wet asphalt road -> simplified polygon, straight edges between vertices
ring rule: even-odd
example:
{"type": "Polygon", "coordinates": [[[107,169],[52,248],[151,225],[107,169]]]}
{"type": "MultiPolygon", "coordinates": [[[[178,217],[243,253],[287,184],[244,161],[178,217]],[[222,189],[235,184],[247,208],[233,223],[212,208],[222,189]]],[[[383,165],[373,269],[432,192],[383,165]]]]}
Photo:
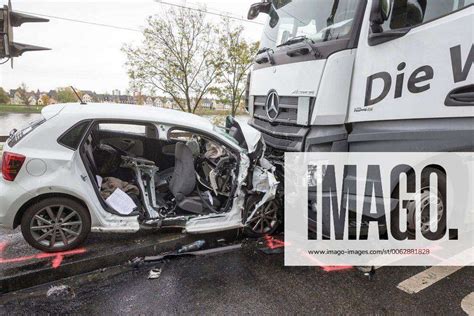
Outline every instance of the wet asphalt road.
{"type": "Polygon", "coordinates": [[[46,292],[52,285],[43,286],[33,290],[0,298],[0,314],[62,313],[118,315],[133,314],[279,314],[436,314],[463,315],[461,300],[474,290],[474,268],[466,267],[417,294],[410,295],[398,289],[397,284],[426,268],[385,267],[377,271],[375,280],[370,281],[357,270],[327,272],[315,267],[293,268],[283,267],[283,255],[264,255],[249,245],[240,250],[230,253],[203,257],[174,259],[157,265],[163,269],[159,279],[147,280],[148,270],[156,265],[144,266],[136,270],[126,270],[114,276],[105,276],[101,279],[79,284],[67,280],[57,283],[71,286],[71,290],[58,297],[46,297],[46,292]]]}

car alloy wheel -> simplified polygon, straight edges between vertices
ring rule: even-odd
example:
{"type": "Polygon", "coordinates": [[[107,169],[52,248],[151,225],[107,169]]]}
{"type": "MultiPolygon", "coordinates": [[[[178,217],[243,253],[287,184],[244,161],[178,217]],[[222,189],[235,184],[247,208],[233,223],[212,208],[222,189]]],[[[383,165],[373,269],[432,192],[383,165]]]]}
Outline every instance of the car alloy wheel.
{"type": "Polygon", "coordinates": [[[30,222],[30,232],[36,242],[51,249],[67,246],[75,241],[81,234],[83,225],[80,215],[74,210],[64,205],[57,205],[55,206],[48,206],[38,211],[33,217],[30,222]]]}
{"type": "Polygon", "coordinates": [[[32,203],[22,215],[21,222],[21,231],[26,241],[32,246],[42,251],[49,252],[59,252],[74,249],[83,243],[87,237],[91,229],[91,221],[90,214],[86,206],[82,203],[71,198],[63,197],[51,197],[32,203]]]}
{"type": "MultiPolygon", "coordinates": [[[[253,217],[249,222],[246,227],[244,231],[248,236],[253,237],[259,237],[265,235],[270,235],[274,233],[278,227],[280,223],[279,213],[280,211],[280,205],[277,200],[273,200],[266,203],[259,207],[253,217]]],[[[246,208],[247,216],[250,216],[254,209],[256,205],[260,202],[261,196],[255,196],[250,198],[247,204],[246,208]]]]}

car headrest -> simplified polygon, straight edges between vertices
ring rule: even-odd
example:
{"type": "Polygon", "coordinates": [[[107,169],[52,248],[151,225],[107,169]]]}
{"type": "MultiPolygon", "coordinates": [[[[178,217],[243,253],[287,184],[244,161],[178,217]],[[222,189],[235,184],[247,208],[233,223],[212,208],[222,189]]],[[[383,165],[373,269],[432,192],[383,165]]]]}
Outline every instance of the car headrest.
{"type": "Polygon", "coordinates": [[[200,149],[200,145],[198,141],[194,139],[190,139],[186,144],[187,147],[191,150],[193,157],[197,157],[201,154],[200,149]]]}

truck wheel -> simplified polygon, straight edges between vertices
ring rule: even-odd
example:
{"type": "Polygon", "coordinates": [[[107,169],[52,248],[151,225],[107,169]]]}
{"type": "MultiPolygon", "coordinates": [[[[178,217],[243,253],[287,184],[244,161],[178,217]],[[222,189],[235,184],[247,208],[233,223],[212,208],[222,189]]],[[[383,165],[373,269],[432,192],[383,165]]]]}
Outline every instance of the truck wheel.
{"type": "MultiPolygon", "coordinates": [[[[446,223],[445,219],[446,215],[446,194],[445,190],[441,190],[436,197],[430,191],[429,174],[436,173],[438,180],[441,184],[441,188],[446,188],[446,175],[442,172],[436,169],[429,169],[428,176],[424,176],[421,180],[421,188],[413,202],[407,204],[407,231],[409,235],[414,236],[416,231],[416,212],[417,203],[420,203],[421,215],[420,229],[422,233],[429,231],[430,225],[428,220],[429,216],[429,209],[430,199],[436,199],[437,211],[437,217],[438,225],[443,225],[437,231],[439,232],[435,238],[441,238],[445,233],[446,227],[446,223]]],[[[402,238],[394,228],[394,222],[399,222],[399,213],[393,212],[391,218],[391,232],[394,237],[402,238]]],[[[398,198],[399,194],[399,187],[397,186],[392,196],[398,198]]],[[[408,181],[415,181],[414,176],[412,175],[408,175],[408,181]]]]}
{"type": "Polygon", "coordinates": [[[37,203],[29,207],[22,216],[21,223],[21,230],[24,238],[33,247],[46,252],[59,252],[73,249],[82,244],[89,234],[91,227],[90,215],[85,207],[76,201],[66,198],[48,198],[37,203]]]}
{"type": "MultiPolygon", "coordinates": [[[[244,229],[244,234],[249,237],[256,238],[264,236],[273,234],[278,228],[280,224],[281,218],[281,205],[278,199],[273,199],[275,200],[270,201],[259,207],[253,218],[251,219],[249,223],[244,229]]],[[[247,201],[245,209],[244,224],[247,220],[247,217],[251,215],[255,207],[260,201],[262,197],[261,195],[255,195],[250,197],[247,201]]]]}

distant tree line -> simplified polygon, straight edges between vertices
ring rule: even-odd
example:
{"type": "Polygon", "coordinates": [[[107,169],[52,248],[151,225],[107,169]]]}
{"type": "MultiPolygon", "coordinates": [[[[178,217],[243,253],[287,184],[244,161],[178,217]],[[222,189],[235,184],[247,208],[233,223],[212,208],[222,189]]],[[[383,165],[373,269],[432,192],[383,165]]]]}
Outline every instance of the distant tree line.
{"type": "Polygon", "coordinates": [[[34,91],[30,91],[24,82],[18,88],[7,91],[0,86],[0,104],[12,104],[29,106],[38,105],[45,106],[54,103],[66,103],[77,102],[78,98],[74,93],[71,88],[59,88],[55,90],[51,90],[47,92],[34,91]]]}

